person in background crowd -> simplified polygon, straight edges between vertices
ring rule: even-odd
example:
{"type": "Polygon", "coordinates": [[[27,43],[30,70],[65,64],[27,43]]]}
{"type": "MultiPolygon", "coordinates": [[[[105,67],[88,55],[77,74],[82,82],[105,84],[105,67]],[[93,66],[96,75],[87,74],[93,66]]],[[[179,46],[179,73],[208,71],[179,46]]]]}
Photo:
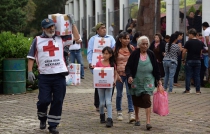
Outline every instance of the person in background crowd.
{"type": "Polygon", "coordinates": [[[133,38],[130,43],[132,45],[133,45],[134,48],[137,48],[137,41],[140,36],[142,36],[141,32],[139,31],[135,33],[133,38]]]}
{"type": "Polygon", "coordinates": [[[185,63],[185,71],[186,75],[185,82],[185,91],[182,93],[187,94],[191,93],[190,92],[190,80],[193,76],[194,80],[194,82],[196,89],[196,94],[200,94],[201,93],[200,88],[200,76],[201,60],[200,62],[201,51],[203,48],[203,43],[196,38],[197,33],[195,29],[194,30],[193,28],[188,31],[189,35],[189,39],[184,46],[184,48],[182,54],[182,61],[184,65],[185,63]],[[187,51],[187,56],[185,60],[185,57],[187,51]],[[185,62],[186,60],[186,64],[185,62]]]}
{"type": "Polygon", "coordinates": [[[117,40],[114,52],[115,59],[117,66],[117,72],[120,77],[119,80],[121,81],[117,81],[116,84],[117,93],[116,98],[117,119],[117,120],[121,121],[123,120],[122,107],[123,88],[123,86],[125,82],[127,98],[128,108],[129,118],[129,122],[131,122],[135,121],[134,115],[133,112],[134,112],[132,100],[131,96],[129,92],[127,78],[125,72],[125,66],[130,55],[134,49],[130,43],[129,34],[126,32],[121,32],[117,40]]]}
{"type": "Polygon", "coordinates": [[[137,23],[133,22],[132,35],[133,37],[135,35],[136,31],[136,24],[137,23]]]}
{"type": "Polygon", "coordinates": [[[201,87],[202,87],[206,86],[204,84],[204,76],[206,71],[208,67],[207,64],[208,66],[208,47],[204,44],[204,40],[201,33],[197,33],[196,38],[202,42],[203,44],[203,48],[201,58],[201,62],[200,77],[200,83],[201,87]]]}
{"type": "Polygon", "coordinates": [[[165,51],[165,55],[163,59],[163,65],[165,74],[164,81],[164,89],[166,92],[169,84],[169,88],[168,93],[175,93],[177,92],[173,92],[173,87],[174,77],[176,70],[178,62],[178,56],[180,53],[180,49],[183,49],[181,48],[183,47],[180,48],[178,44],[176,44],[177,40],[179,35],[175,33],[171,35],[170,42],[166,44],[165,51]]]}
{"type": "Polygon", "coordinates": [[[161,25],[160,23],[161,27],[161,34],[163,37],[164,38],[165,38],[166,32],[166,16],[162,18],[161,19],[161,25]]]}
{"type": "Polygon", "coordinates": [[[194,28],[196,29],[197,33],[201,33],[202,31],[202,20],[201,11],[200,10],[196,10],[194,20],[194,28]]]}
{"type": "Polygon", "coordinates": [[[187,25],[187,30],[188,30],[194,27],[194,12],[191,11],[189,14],[189,16],[187,16],[188,26],[187,25]]]}
{"type": "Polygon", "coordinates": [[[94,27],[92,27],[92,30],[89,35],[88,40],[89,41],[92,36],[96,35],[96,28],[94,27]]]}
{"type": "MultiPolygon", "coordinates": [[[[93,73],[93,69],[94,67],[92,65],[92,57],[93,53],[94,43],[95,38],[99,37],[100,38],[105,38],[109,39],[111,44],[110,45],[111,48],[113,49],[115,46],[115,39],[113,38],[114,37],[106,34],[106,29],[105,24],[104,24],[101,22],[100,22],[95,26],[97,33],[97,34],[93,36],[89,39],[88,45],[87,56],[87,60],[89,64],[90,71],[93,73]]],[[[97,88],[95,88],[94,99],[94,104],[96,108],[96,111],[99,111],[99,99],[98,92],[97,88]]]]}
{"type": "Polygon", "coordinates": [[[82,41],[81,36],[79,40],[77,44],[74,40],[73,43],[69,48],[70,56],[69,58],[71,63],[75,63],[75,59],[79,65],[80,63],[80,75],[81,79],[84,79],[84,66],[83,59],[81,51],[81,43],[82,41]]]}
{"type": "Polygon", "coordinates": [[[130,34],[129,35],[130,40],[134,39],[133,38],[132,32],[132,28],[130,27],[129,27],[126,32],[130,34]]]}
{"type": "Polygon", "coordinates": [[[129,18],[125,28],[125,32],[128,28],[129,26],[130,28],[130,24],[133,23],[133,19],[131,18],[129,18]]]}
{"type": "MultiPolygon", "coordinates": [[[[178,78],[181,67],[181,65],[182,53],[179,53],[177,61],[177,66],[176,71],[174,77],[174,86],[180,86],[178,83],[178,78]]],[[[178,44],[179,47],[181,52],[182,52],[183,48],[182,41],[184,33],[177,31],[174,33],[178,35],[178,36],[176,44],[178,44]]]]}
{"type": "Polygon", "coordinates": [[[110,35],[114,37],[114,23],[112,23],[108,30],[108,35],[110,35]]]}
{"type": "Polygon", "coordinates": [[[154,40],[151,44],[149,48],[149,49],[153,51],[156,57],[158,64],[158,66],[160,70],[161,77],[164,77],[164,70],[162,61],[164,56],[165,50],[165,43],[162,39],[162,38],[161,34],[157,33],[156,35],[155,33],[154,40]]]}
{"type": "MultiPolygon", "coordinates": [[[[55,35],[55,23],[50,19],[45,19],[41,21],[41,25],[43,32],[41,36],[38,36],[34,39],[27,56],[28,60],[28,78],[29,82],[34,82],[35,77],[32,71],[34,60],[39,64],[38,68],[39,72],[38,80],[39,80],[38,86],[39,88],[39,92],[37,106],[37,114],[40,121],[40,129],[46,129],[46,121],[48,120],[49,127],[48,128],[50,133],[55,134],[59,134],[59,131],[56,129],[60,122],[61,118],[62,108],[64,99],[66,92],[66,83],[65,76],[69,74],[67,67],[64,60],[64,51],[63,46],[67,45],[71,45],[72,41],[72,35],[69,35],[60,37],[55,35]],[[50,105],[50,109],[47,115],[49,105],[50,105]],[[66,44],[68,42],[71,44],[66,44]],[[50,50],[54,50],[53,52],[50,50]]],[[[73,16],[70,17],[72,27],[76,26],[73,16]]],[[[72,31],[73,35],[76,31],[72,31]]],[[[75,36],[79,36],[76,33],[75,36]]]]}
{"type": "Polygon", "coordinates": [[[170,39],[170,36],[168,35],[166,35],[163,41],[166,43],[169,43],[170,39]]]}
{"type": "Polygon", "coordinates": [[[138,47],[130,56],[126,65],[125,70],[126,76],[128,80],[129,91],[132,96],[132,99],[135,111],[135,126],[140,126],[139,109],[139,107],[145,109],[146,115],[146,127],[149,131],[152,127],[150,120],[151,112],[151,100],[150,96],[154,94],[153,93],[155,86],[159,85],[163,85],[160,79],[160,73],[158,67],[157,59],[152,51],[148,49],[150,44],[148,37],[144,36],[142,36],[138,39],[137,43],[137,47],[138,47]]]}
{"type": "Polygon", "coordinates": [[[204,43],[208,48],[208,57],[206,57],[205,61],[207,68],[208,66],[207,72],[207,76],[206,76],[208,81],[210,82],[210,64],[209,66],[210,62],[210,57],[209,59],[210,55],[210,27],[208,22],[203,22],[202,25],[203,31],[204,29],[203,35],[205,40],[204,43]]]}
{"type": "Polygon", "coordinates": [[[123,30],[119,30],[118,35],[116,37],[116,41],[118,38],[120,33],[124,31],[123,30]]]}
{"type": "Polygon", "coordinates": [[[87,30],[85,29],[83,29],[82,40],[82,48],[87,48],[87,30]]]}

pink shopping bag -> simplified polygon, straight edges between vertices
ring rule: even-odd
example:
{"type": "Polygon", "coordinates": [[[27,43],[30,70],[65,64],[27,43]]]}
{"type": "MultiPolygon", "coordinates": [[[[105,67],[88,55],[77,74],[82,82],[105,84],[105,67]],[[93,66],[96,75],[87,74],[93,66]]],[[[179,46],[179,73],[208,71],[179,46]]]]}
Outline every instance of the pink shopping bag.
{"type": "Polygon", "coordinates": [[[154,93],[153,98],[153,112],[161,116],[165,116],[169,114],[168,99],[168,95],[166,91],[164,91],[163,87],[161,86],[163,85],[159,86],[158,85],[157,92],[154,93]]]}

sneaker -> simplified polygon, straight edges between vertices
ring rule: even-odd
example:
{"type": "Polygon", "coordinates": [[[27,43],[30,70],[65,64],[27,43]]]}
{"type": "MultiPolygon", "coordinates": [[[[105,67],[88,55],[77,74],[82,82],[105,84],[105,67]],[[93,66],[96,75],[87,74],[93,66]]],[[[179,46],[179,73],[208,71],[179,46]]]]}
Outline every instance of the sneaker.
{"type": "Polygon", "coordinates": [[[136,121],[134,125],[136,126],[140,126],[140,121],[136,121]]]}
{"type": "Polygon", "coordinates": [[[123,119],[123,117],[122,112],[118,111],[120,112],[117,112],[117,119],[118,121],[122,121],[123,119]]]}
{"type": "Polygon", "coordinates": [[[172,84],[177,87],[180,87],[181,85],[177,83],[172,84]]]}
{"type": "Polygon", "coordinates": [[[190,94],[190,91],[185,90],[183,93],[184,94],[190,94]]]}
{"type": "Polygon", "coordinates": [[[136,121],[135,120],[135,118],[133,112],[129,112],[129,123],[136,121]]]}
{"type": "Polygon", "coordinates": [[[105,112],[104,114],[100,114],[100,123],[106,123],[105,118],[105,112]]]}
{"type": "Polygon", "coordinates": [[[83,75],[81,78],[81,79],[85,79],[83,75]]]}
{"type": "Polygon", "coordinates": [[[196,94],[199,95],[202,93],[200,91],[196,91],[196,94]]]}
{"type": "Polygon", "coordinates": [[[172,92],[168,92],[169,94],[173,94],[177,93],[173,91],[172,92]]]}
{"type": "Polygon", "coordinates": [[[107,118],[106,128],[107,127],[112,127],[113,126],[113,122],[112,118],[107,118]]]}

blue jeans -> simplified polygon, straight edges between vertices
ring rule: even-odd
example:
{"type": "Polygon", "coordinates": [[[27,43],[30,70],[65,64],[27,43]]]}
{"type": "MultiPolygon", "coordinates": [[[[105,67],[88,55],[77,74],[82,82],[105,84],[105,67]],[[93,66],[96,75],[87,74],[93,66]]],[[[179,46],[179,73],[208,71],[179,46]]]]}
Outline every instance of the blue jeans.
{"type": "Polygon", "coordinates": [[[70,50],[70,61],[71,63],[75,63],[75,60],[77,60],[77,63],[81,65],[80,72],[81,77],[84,77],[84,65],[82,56],[81,51],[82,50],[70,50]]]}
{"type": "Polygon", "coordinates": [[[100,103],[99,107],[100,113],[100,114],[104,114],[104,111],[105,103],[106,101],[107,113],[108,118],[112,118],[112,105],[111,101],[112,95],[112,89],[114,88],[98,88],[98,92],[100,103]]]}
{"type": "Polygon", "coordinates": [[[123,89],[123,85],[125,82],[126,88],[127,97],[128,105],[128,109],[129,111],[127,112],[133,112],[134,110],[133,106],[132,97],[129,92],[128,81],[126,76],[120,76],[122,80],[122,83],[117,81],[116,84],[117,93],[116,100],[116,107],[117,111],[122,111],[121,105],[122,105],[123,89]]]}
{"type": "Polygon", "coordinates": [[[176,71],[177,65],[174,61],[168,60],[164,60],[163,63],[164,70],[165,74],[164,81],[164,89],[166,90],[168,87],[168,82],[169,84],[169,88],[168,92],[172,92],[173,89],[174,77],[176,71]]]}
{"type": "Polygon", "coordinates": [[[188,92],[190,89],[190,80],[193,76],[195,87],[196,87],[196,91],[200,91],[200,75],[201,61],[199,60],[188,60],[187,62],[186,60],[185,69],[186,74],[185,87],[188,92]]]}

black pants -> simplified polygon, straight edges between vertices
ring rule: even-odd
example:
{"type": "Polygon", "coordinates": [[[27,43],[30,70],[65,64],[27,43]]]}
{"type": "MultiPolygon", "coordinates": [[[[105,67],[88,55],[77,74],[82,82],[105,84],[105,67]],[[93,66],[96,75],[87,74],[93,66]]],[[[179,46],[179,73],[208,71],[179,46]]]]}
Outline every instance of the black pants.
{"type": "Polygon", "coordinates": [[[201,86],[204,86],[204,77],[206,69],[205,65],[204,64],[204,59],[201,59],[201,63],[200,76],[200,82],[201,86]]]}
{"type": "MultiPolygon", "coordinates": [[[[97,108],[99,108],[99,97],[97,88],[95,88],[94,99],[94,106],[97,108]]],[[[114,90],[115,88],[113,86],[112,95],[113,97],[114,90]]],[[[106,104],[105,105],[106,107],[106,104]]]]}
{"type": "Polygon", "coordinates": [[[176,72],[174,76],[174,83],[178,83],[178,78],[181,67],[181,58],[178,58],[178,59],[177,63],[178,61],[177,65],[176,72]]]}

